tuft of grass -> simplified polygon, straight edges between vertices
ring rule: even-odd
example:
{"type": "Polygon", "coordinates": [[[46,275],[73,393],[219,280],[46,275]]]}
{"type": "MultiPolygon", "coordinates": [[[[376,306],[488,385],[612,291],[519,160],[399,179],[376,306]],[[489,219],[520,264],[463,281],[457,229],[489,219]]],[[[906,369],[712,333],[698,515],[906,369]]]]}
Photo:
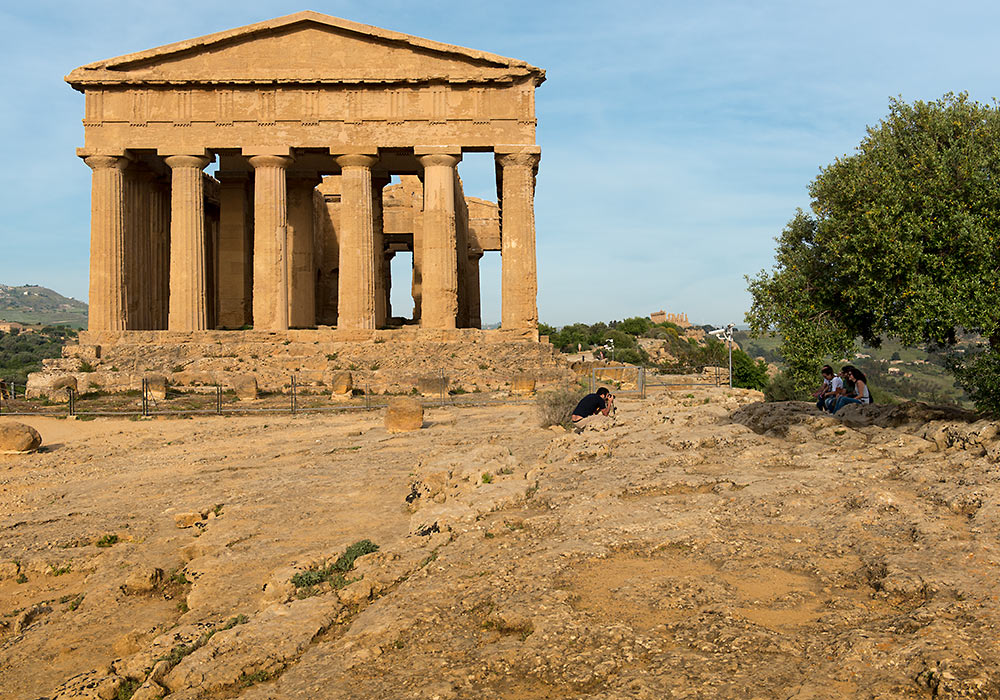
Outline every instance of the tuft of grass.
{"type": "Polygon", "coordinates": [[[377,371],[380,367],[381,366],[379,362],[374,362],[370,364],[369,369],[372,371],[377,371]]]}
{"type": "Polygon", "coordinates": [[[386,339],[382,338],[376,338],[374,341],[375,344],[381,344],[386,342],[386,339]]]}
{"type": "Polygon", "coordinates": [[[482,475],[482,483],[487,484],[491,483],[493,479],[492,475],[488,472],[484,472],[482,475]]]}
{"type": "Polygon", "coordinates": [[[220,503],[221,504],[216,504],[213,509],[214,514],[218,517],[222,514],[224,504],[220,503]]]}
{"type": "Polygon", "coordinates": [[[16,583],[21,584],[28,583],[28,578],[23,572],[18,575],[16,579],[16,583]]]}
{"type": "Polygon", "coordinates": [[[186,585],[192,583],[186,576],[184,572],[179,570],[175,570],[170,573],[168,578],[169,582],[179,585],[186,585]]]}
{"type": "Polygon", "coordinates": [[[325,356],[328,361],[333,361],[337,359],[338,355],[338,353],[334,352],[335,353],[330,353],[325,356]]]}
{"type": "Polygon", "coordinates": [[[64,566],[60,567],[50,564],[50,574],[53,576],[60,576],[69,573],[71,570],[71,566],[68,564],[64,566]]]}
{"type": "Polygon", "coordinates": [[[118,542],[119,538],[117,534],[110,533],[104,535],[99,539],[95,542],[95,546],[101,548],[107,548],[112,546],[118,542]]]}
{"type": "Polygon", "coordinates": [[[368,539],[363,539],[349,546],[337,560],[325,567],[303,571],[296,574],[292,577],[291,582],[297,589],[313,587],[328,581],[332,587],[336,589],[342,588],[358,579],[348,579],[343,575],[353,569],[356,559],[364,555],[378,551],[379,547],[368,539]]]}
{"type": "Polygon", "coordinates": [[[121,685],[119,685],[114,697],[114,700],[130,700],[141,685],[140,681],[133,679],[125,679],[121,685]]]}
{"type": "Polygon", "coordinates": [[[258,683],[265,682],[272,679],[273,675],[268,672],[263,670],[259,670],[251,674],[243,673],[238,680],[239,685],[244,688],[249,687],[258,683]]]}
{"type": "Polygon", "coordinates": [[[85,360],[81,360],[78,367],[78,371],[84,373],[90,373],[95,371],[95,367],[85,360]]]}
{"type": "Polygon", "coordinates": [[[489,365],[486,363],[480,363],[477,367],[481,370],[485,370],[489,369],[489,365]]]}
{"type": "Polygon", "coordinates": [[[84,600],[85,594],[80,594],[70,602],[68,609],[71,611],[77,610],[84,600]]]}

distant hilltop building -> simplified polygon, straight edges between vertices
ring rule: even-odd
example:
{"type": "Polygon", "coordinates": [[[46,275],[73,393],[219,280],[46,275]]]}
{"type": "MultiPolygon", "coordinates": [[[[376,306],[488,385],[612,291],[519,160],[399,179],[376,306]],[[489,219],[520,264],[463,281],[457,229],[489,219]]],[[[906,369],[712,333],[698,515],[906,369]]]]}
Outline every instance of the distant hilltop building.
{"type": "Polygon", "coordinates": [[[687,328],[691,326],[686,313],[679,314],[669,313],[661,310],[650,314],[650,318],[653,323],[660,323],[669,322],[683,328],[687,328]]]}

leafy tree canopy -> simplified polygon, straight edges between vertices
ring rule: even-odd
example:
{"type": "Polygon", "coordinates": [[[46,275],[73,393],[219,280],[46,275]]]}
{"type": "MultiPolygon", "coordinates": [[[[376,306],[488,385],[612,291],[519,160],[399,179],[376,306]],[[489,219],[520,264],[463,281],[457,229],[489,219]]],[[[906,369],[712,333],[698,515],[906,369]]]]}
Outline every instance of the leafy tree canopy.
{"type": "MultiPolygon", "coordinates": [[[[854,154],[839,159],[821,171],[810,187],[812,214],[799,211],[778,238],[775,269],[748,280],[753,302],[747,319],[756,334],[778,329],[784,337],[782,351],[797,386],[813,383],[823,355],[843,356],[859,337],[876,348],[882,337],[894,337],[908,345],[921,342],[952,343],[960,329],[981,333],[991,341],[987,354],[1000,352],[1000,109],[974,102],[963,93],[932,102],[891,100],[889,115],[868,132],[854,154]]],[[[977,380],[957,371],[960,383],[977,380]]]]}

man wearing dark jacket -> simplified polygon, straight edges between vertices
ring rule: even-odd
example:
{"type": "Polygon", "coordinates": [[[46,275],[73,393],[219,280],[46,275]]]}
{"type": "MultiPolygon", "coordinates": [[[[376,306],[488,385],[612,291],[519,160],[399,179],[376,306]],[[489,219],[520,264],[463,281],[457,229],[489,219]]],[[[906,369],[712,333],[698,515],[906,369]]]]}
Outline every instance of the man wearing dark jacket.
{"type": "Polygon", "coordinates": [[[571,417],[571,421],[576,428],[581,430],[589,425],[607,418],[614,409],[614,396],[606,387],[601,387],[595,393],[584,396],[573,410],[571,417]]]}

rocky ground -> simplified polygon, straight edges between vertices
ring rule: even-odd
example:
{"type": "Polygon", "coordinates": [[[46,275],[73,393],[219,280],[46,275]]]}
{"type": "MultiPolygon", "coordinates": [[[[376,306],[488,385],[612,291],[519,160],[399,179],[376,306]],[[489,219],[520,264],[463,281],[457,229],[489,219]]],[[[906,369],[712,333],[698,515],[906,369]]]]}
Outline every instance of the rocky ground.
{"type": "Polygon", "coordinates": [[[243,698],[384,698],[537,700],[563,698],[992,698],[1000,696],[1000,507],[997,424],[918,406],[853,408],[845,420],[818,415],[808,404],[760,404],[754,392],[711,388],[621,400],[617,421],[606,429],[574,433],[539,427],[531,406],[433,409],[420,432],[387,435],[380,414],[144,421],[28,419],[45,439],[46,452],[0,458],[0,696],[7,698],[243,698]]]}

